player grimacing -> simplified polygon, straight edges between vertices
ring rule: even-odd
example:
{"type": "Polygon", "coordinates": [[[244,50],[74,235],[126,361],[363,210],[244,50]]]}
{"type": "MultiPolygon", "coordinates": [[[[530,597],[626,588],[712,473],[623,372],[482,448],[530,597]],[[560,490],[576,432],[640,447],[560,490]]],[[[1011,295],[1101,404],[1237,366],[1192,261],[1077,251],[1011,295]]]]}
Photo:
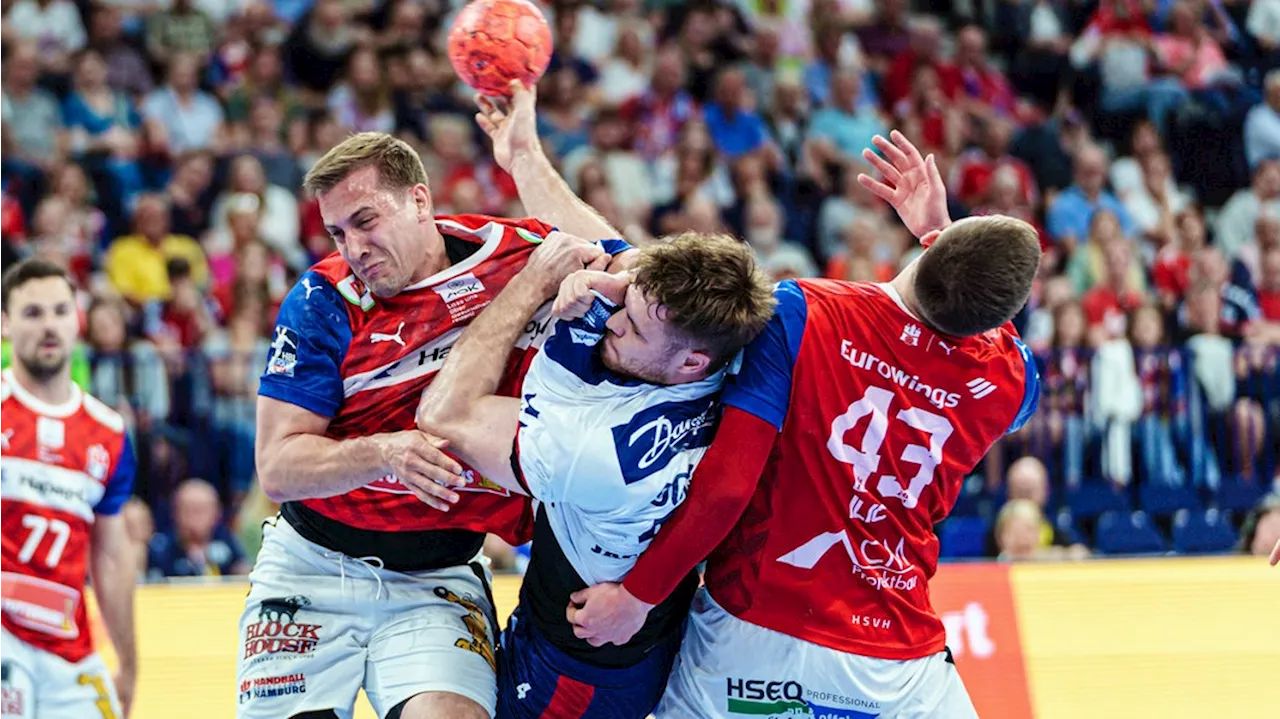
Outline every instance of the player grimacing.
{"type": "Polygon", "coordinates": [[[36,258],[8,267],[3,278],[3,328],[13,347],[13,366],[0,376],[0,404],[3,408],[3,479],[0,503],[3,531],[0,663],[2,667],[3,716],[18,719],[82,719],[86,717],[123,717],[129,713],[136,681],[137,663],[133,610],[136,569],[133,547],[120,512],[133,489],[135,462],[122,416],[72,383],[69,356],[80,326],[71,281],[63,268],[36,258]],[[91,575],[100,613],[119,660],[119,669],[113,679],[93,646],[85,600],[85,574],[91,575]]]}
{"type": "Polygon", "coordinates": [[[888,160],[864,152],[886,180],[859,179],[896,208],[906,225],[929,248],[889,284],[799,280],[780,284],[776,317],[747,351],[742,372],[726,386],[720,432],[695,473],[689,495],[622,584],[601,584],[578,593],[568,609],[580,636],[597,643],[624,641],[642,620],[648,603],[660,600],[707,553],[706,587],[699,592],[658,717],[717,716],[765,711],[744,688],[743,680],[768,679],[793,688],[782,700],[807,705],[812,712],[844,716],[850,711],[893,717],[972,717],[976,713],[945,648],[945,630],[929,602],[927,582],[937,568],[938,542],[932,527],[949,513],[964,477],[999,437],[1024,423],[1036,409],[1039,387],[1034,363],[1008,322],[1026,301],[1041,255],[1034,228],[1008,217],[981,217],[950,223],[937,167],[897,132],[891,141],[875,138],[888,160]]]}
{"type": "Polygon", "coordinates": [[[621,579],[686,494],[690,475],[711,441],[719,413],[718,394],[741,348],[762,330],[773,311],[772,285],[757,267],[750,247],[732,237],[690,233],[661,240],[640,250],[633,269],[620,275],[582,270],[566,279],[555,304],[556,325],[525,377],[517,398],[495,395],[508,348],[544,298],[523,283],[526,268],[470,326],[423,397],[418,426],[450,441],[452,450],[497,483],[538,500],[532,555],[522,583],[520,602],[503,633],[498,655],[499,719],[531,719],[566,716],[618,719],[646,717],[663,693],[698,577],[690,572],[680,590],[649,615],[646,627],[623,646],[593,647],[575,637],[563,610],[571,595],[594,582],[621,579]]]}
{"type": "MultiPolygon", "coordinates": [[[[263,490],[282,505],[280,517],[267,524],[240,625],[237,716],[244,717],[347,717],[361,687],[382,719],[475,719],[492,715],[496,699],[493,649],[496,629],[487,568],[478,559],[486,531],[520,543],[531,529],[527,500],[485,480],[444,453],[445,443],[414,428],[416,402],[464,328],[528,262],[541,262],[546,276],[609,261],[602,246],[551,235],[551,226],[536,220],[508,220],[479,216],[435,217],[422,161],[409,145],[381,133],[360,133],[346,139],[315,163],[305,181],[339,250],[304,273],[282,304],[259,394],[257,425],[257,467],[263,490]]],[[[543,179],[525,206],[554,221],[562,208],[580,203],[558,177],[543,179]]],[[[547,320],[540,318],[524,329],[504,378],[513,387],[543,336],[547,320]]],[[[598,221],[593,213],[577,212],[575,218],[598,221]]]]}

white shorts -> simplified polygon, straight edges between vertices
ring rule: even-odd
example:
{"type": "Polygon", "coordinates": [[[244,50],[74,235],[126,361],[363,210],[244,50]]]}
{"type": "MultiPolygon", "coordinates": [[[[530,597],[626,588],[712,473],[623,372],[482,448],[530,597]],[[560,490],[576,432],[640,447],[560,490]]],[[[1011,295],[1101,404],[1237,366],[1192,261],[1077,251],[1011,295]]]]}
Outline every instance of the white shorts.
{"type": "Polygon", "coordinates": [[[479,558],[468,565],[413,573],[393,572],[306,541],[283,517],[265,524],[263,544],[250,578],[251,587],[240,623],[240,644],[237,665],[237,718],[285,719],[301,712],[332,710],[342,719],[350,719],[358,690],[362,687],[379,718],[411,697],[424,692],[451,692],[475,701],[492,714],[496,705],[494,610],[489,590],[490,574],[479,558]]]}
{"type": "Polygon", "coordinates": [[[698,591],[686,628],[683,644],[655,715],[658,719],[709,719],[715,717],[779,717],[808,716],[817,719],[973,719],[978,717],[956,669],[945,652],[915,660],[899,661],[870,658],[841,652],[742,621],[721,608],[703,588],[698,591]]]}
{"type": "Polygon", "coordinates": [[[115,719],[122,716],[112,677],[101,657],[95,653],[79,662],[73,663],[46,651],[32,647],[13,636],[8,631],[0,630],[0,683],[3,695],[0,705],[0,716],[16,719],[115,719]]]}

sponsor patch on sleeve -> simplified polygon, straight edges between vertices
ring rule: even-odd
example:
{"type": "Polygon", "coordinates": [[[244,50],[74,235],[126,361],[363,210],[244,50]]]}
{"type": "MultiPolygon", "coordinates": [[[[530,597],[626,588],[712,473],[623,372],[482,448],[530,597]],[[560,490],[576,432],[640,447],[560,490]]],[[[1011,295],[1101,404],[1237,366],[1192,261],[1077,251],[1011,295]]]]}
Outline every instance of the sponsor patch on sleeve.
{"type": "Polygon", "coordinates": [[[297,363],[298,335],[295,330],[278,324],[275,329],[275,336],[271,345],[271,353],[267,368],[267,374],[293,377],[297,363]]]}

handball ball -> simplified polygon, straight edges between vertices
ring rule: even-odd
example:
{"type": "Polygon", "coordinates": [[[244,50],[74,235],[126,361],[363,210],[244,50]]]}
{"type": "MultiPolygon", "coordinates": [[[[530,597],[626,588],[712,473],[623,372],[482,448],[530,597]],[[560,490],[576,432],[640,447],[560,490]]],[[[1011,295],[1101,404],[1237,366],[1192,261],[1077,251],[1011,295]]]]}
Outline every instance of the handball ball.
{"type": "Polygon", "coordinates": [[[495,97],[510,96],[509,82],[518,79],[531,86],[542,76],[549,64],[553,48],[551,32],[546,19],[535,5],[527,0],[475,0],[464,7],[459,13],[448,35],[448,54],[452,66],[463,81],[483,95],[495,97]]]}

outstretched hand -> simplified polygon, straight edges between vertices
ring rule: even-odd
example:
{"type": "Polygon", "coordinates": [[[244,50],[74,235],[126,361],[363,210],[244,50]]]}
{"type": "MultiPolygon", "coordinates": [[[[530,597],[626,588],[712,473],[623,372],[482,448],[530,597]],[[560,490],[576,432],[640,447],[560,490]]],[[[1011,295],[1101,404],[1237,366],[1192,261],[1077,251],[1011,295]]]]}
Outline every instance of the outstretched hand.
{"type": "Polygon", "coordinates": [[[536,89],[532,86],[526,86],[520,79],[510,82],[511,100],[496,100],[477,94],[474,98],[480,111],[475,115],[476,121],[492,141],[495,162],[504,170],[510,172],[514,160],[523,153],[540,151],[541,147],[536,125],[536,89]]]}
{"type": "Polygon", "coordinates": [[[878,180],[865,174],[859,174],[857,178],[860,184],[893,207],[909,231],[922,240],[931,233],[945,229],[951,222],[948,211],[946,190],[933,155],[922,157],[918,149],[901,133],[895,130],[890,133],[891,141],[877,134],[872,142],[885,156],[878,155],[869,148],[863,150],[862,156],[879,172],[882,179],[878,180]]]}

